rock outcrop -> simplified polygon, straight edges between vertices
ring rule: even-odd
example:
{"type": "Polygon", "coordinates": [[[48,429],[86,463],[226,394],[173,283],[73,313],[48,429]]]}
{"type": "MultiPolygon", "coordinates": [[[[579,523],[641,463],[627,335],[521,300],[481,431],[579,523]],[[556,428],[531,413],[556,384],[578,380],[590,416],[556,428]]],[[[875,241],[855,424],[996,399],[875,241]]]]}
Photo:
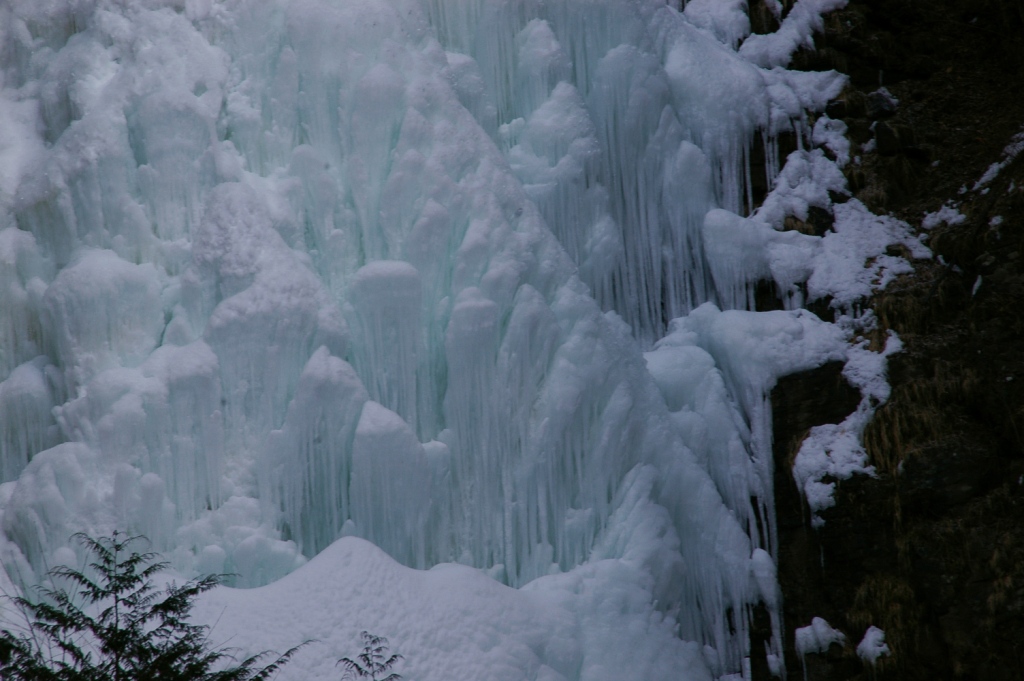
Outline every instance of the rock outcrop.
{"type": "Polygon", "coordinates": [[[834,421],[850,396],[826,374],[791,377],[774,391],[777,514],[780,538],[779,574],[785,601],[786,656],[789,678],[826,679],[1024,679],[1024,134],[1024,3],[1019,0],[857,0],[828,16],[816,50],[797,54],[798,67],[835,68],[851,75],[851,87],[829,107],[828,116],[845,120],[857,159],[846,170],[853,194],[877,212],[891,212],[927,233],[936,260],[917,264],[915,273],[892,284],[872,302],[880,323],[874,340],[880,345],[890,330],[898,333],[906,348],[888,361],[892,395],[866,430],[865,445],[878,476],[856,476],[837,485],[834,507],[823,512],[824,527],[812,530],[790,475],[791,457],[808,426],[834,421]],[[794,629],[808,625],[817,616],[848,635],[845,643],[801,660],[794,646],[794,629]],[[857,654],[857,644],[871,626],[882,628],[890,652],[871,664],[857,654]]]}

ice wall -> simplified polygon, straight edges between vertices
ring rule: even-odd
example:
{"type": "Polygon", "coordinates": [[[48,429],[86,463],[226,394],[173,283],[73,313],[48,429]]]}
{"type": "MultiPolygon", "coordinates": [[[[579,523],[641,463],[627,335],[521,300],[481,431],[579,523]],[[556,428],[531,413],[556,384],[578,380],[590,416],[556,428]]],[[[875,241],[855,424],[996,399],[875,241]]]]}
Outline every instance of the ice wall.
{"type": "MultiPolygon", "coordinates": [[[[571,257],[602,307],[617,311],[646,343],[658,339],[671,320],[710,300],[725,308],[746,307],[751,301],[749,281],[713,272],[703,227],[707,211],[716,207],[743,214],[753,209],[750,160],[755,131],[761,131],[767,167],[753,169],[773,180],[781,169],[776,139],[781,132],[806,133],[805,108],[820,108],[841,89],[843,80],[837,73],[811,74],[759,69],[731,49],[751,29],[738,3],[721,3],[721,12],[705,3],[687,3],[687,21],[658,1],[545,2],[540,0],[496,3],[481,0],[459,3],[457,12],[443,0],[429,0],[426,7],[443,45],[455,55],[449,60],[456,93],[506,153],[515,174],[571,257]]],[[[778,52],[796,49],[781,35],[761,40],[778,52]]],[[[805,1],[799,13],[810,18],[820,8],[805,1]]]]}
{"type": "MultiPolygon", "coordinates": [[[[772,279],[794,309],[805,297],[829,294],[842,305],[906,263],[876,259],[895,237],[851,208],[859,223],[832,240],[776,231],[787,215],[803,216],[844,190],[838,167],[819,150],[800,150],[783,166],[772,141],[784,129],[810,135],[804,114],[838,93],[842,77],[755,67],[734,50],[745,34],[734,12],[683,15],[655,0],[359,0],[149,0],[125,6],[113,0],[13,1],[0,6],[0,111],[9,134],[0,145],[0,557],[15,582],[32,583],[52,565],[75,560],[68,535],[125,529],[146,534],[182,574],[231,572],[240,587],[274,582],[345,535],[367,539],[412,569],[456,561],[567,604],[595,656],[602,627],[629,629],[638,642],[655,627],[704,651],[682,653],[694,678],[741,669],[750,605],[777,601],[765,576],[773,547],[765,391],[780,374],[844,356],[847,331],[800,312],[747,312],[757,280],[772,279]],[[753,213],[748,157],[755,131],[761,131],[776,191],[753,213]],[[619,609],[585,593],[584,583],[624,595],[619,609]]],[[[590,657],[577,678],[605,679],[590,657]]]]}

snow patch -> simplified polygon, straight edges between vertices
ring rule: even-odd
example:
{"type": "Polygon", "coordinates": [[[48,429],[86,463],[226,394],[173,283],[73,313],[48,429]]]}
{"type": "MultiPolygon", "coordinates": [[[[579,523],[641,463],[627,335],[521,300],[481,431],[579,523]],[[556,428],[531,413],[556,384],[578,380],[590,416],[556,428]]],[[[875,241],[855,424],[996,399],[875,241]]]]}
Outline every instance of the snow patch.
{"type": "Polygon", "coordinates": [[[953,226],[961,224],[967,220],[966,216],[959,212],[958,208],[953,205],[944,205],[936,212],[926,213],[921,223],[922,229],[929,230],[933,229],[941,224],[947,224],[953,226]]]}
{"type": "Polygon", "coordinates": [[[856,410],[839,424],[826,424],[813,427],[803,442],[795,458],[792,472],[798,488],[802,491],[812,513],[812,526],[819,527],[825,523],[818,513],[836,504],[833,495],[837,482],[825,482],[827,477],[839,482],[858,474],[875,476],[875,468],[868,463],[868,458],[861,442],[863,432],[877,408],[888,400],[891,390],[886,380],[886,361],[888,356],[902,350],[902,344],[892,332],[882,352],[873,352],[866,347],[866,341],[862,341],[849,349],[843,375],[849,383],[861,392],[861,401],[856,410]]]}
{"type": "Polygon", "coordinates": [[[856,648],[857,655],[865,662],[873,666],[877,664],[878,658],[882,656],[887,656],[891,654],[891,650],[885,642],[885,632],[879,628],[872,625],[866,631],[861,641],[856,648]]]}
{"type": "Polygon", "coordinates": [[[845,7],[848,0],[798,0],[793,6],[776,32],[762,35],[752,35],[740,46],[739,55],[764,68],[787,66],[795,52],[801,48],[814,49],[813,34],[824,29],[823,16],[829,12],[845,7]]]}
{"type": "Polygon", "coordinates": [[[810,625],[798,628],[794,631],[796,652],[803,657],[810,654],[827,652],[829,647],[834,643],[842,645],[846,642],[846,637],[843,633],[829,625],[827,621],[819,617],[814,617],[810,625]]]}
{"type": "Polygon", "coordinates": [[[981,190],[991,183],[1003,169],[1013,162],[1016,158],[1024,149],[1024,131],[1013,135],[1010,143],[1003,149],[1003,159],[990,165],[972,188],[973,192],[981,190]]]}

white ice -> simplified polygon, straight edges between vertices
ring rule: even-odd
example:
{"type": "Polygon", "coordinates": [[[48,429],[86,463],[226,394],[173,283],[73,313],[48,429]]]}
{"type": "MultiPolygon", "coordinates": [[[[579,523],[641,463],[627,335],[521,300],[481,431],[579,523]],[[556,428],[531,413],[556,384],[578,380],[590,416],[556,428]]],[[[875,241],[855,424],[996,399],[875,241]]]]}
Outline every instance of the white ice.
{"type": "Polygon", "coordinates": [[[845,7],[848,0],[797,0],[781,23],[779,29],[775,33],[751,36],[740,48],[739,53],[753,63],[766,68],[787,66],[795,52],[801,48],[814,49],[813,35],[823,29],[823,15],[831,11],[845,7]]]}
{"type": "Polygon", "coordinates": [[[976,183],[973,185],[972,190],[977,191],[982,190],[993,181],[1004,168],[1014,161],[1017,156],[1024,151],[1024,131],[1016,134],[1012,137],[1010,143],[1003,149],[1003,159],[990,165],[976,183]]]}
{"type": "Polygon", "coordinates": [[[955,205],[944,205],[937,211],[926,213],[922,220],[921,225],[923,229],[928,230],[933,229],[942,224],[956,225],[961,224],[966,221],[967,217],[961,213],[955,205]]]}
{"type": "Polygon", "coordinates": [[[685,15],[656,0],[358,0],[165,0],[134,3],[11,0],[0,12],[0,288],[0,555],[13,590],[38,581],[49,566],[72,561],[71,533],[144,532],[181,576],[228,571],[239,588],[211,593],[200,614],[244,650],[288,647],[287,623],[304,616],[328,649],[296,663],[288,678],[329,678],[361,628],[388,636],[408,659],[410,677],[592,679],[721,677],[743,670],[751,606],[764,600],[774,616],[773,660],[781,655],[767,393],[780,376],[861,352],[850,344],[855,324],[832,324],[799,308],[808,300],[829,297],[837,315],[854,316],[857,301],[910,267],[885,251],[894,242],[926,255],[903,224],[846,200],[839,126],[808,120],[845,86],[841,74],[791,72],[779,67],[836,3],[800,0],[753,62],[739,4],[691,3],[685,15]],[[836,227],[822,238],[783,231],[787,216],[806,219],[811,206],[835,211],[836,227]],[[774,282],[787,310],[753,313],[753,291],[763,281],[774,282]],[[755,212],[751,174],[768,176],[773,190],[755,212]],[[795,132],[802,148],[783,160],[776,139],[795,132]],[[765,168],[749,168],[756,131],[765,145],[765,168]]]}
{"type": "Polygon", "coordinates": [[[866,631],[863,638],[857,647],[856,651],[859,657],[864,661],[873,665],[877,664],[878,658],[884,655],[890,655],[891,651],[889,647],[885,642],[885,632],[879,628],[872,625],[866,631]]]}
{"type": "Polygon", "coordinates": [[[869,464],[867,454],[862,444],[863,432],[876,410],[889,400],[890,387],[886,379],[887,360],[889,356],[902,350],[902,343],[894,332],[891,333],[882,352],[872,352],[863,339],[848,349],[843,375],[847,382],[861,393],[861,400],[856,410],[838,424],[825,424],[812,427],[800,447],[794,460],[792,472],[798,489],[802,491],[811,513],[812,524],[819,528],[824,522],[819,512],[835,505],[834,493],[837,483],[856,474],[875,476],[875,468],[869,464]]]}
{"type": "Polygon", "coordinates": [[[810,625],[796,629],[794,633],[796,651],[802,658],[809,654],[820,653],[826,653],[832,644],[844,645],[846,637],[842,632],[830,626],[827,621],[819,617],[814,617],[810,625]]]}

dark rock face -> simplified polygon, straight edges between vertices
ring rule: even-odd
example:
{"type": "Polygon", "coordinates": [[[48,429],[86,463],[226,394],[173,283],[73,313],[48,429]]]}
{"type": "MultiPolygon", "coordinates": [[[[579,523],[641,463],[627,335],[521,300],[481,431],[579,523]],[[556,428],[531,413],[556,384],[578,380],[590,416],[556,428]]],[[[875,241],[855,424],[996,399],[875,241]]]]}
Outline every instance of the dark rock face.
{"type": "Polygon", "coordinates": [[[895,128],[884,121],[878,121],[875,126],[874,131],[876,142],[876,149],[877,153],[883,156],[894,156],[899,153],[902,147],[900,137],[895,128]]]}
{"type": "Polygon", "coordinates": [[[860,400],[860,394],[846,382],[842,375],[843,362],[833,361],[815,369],[780,378],[771,394],[773,417],[774,448],[777,457],[800,443],[809,428],[816,425],[841,422],[856,408],[860,400]]]}
{"type": "Polygon", "coordinates": [[[932,228],[927,242],[938,258],[916,265],[916,273],[892,284],[872,302],[880,323],[873,342],[879,347],[890,329],[898,333],[906,349],[890,358],[889,378],[894,392],[865,432],[864,443],[878,476],[857,476],[837,484],[834,507],[823,511],[824,527],[813,530],[791,476],[792,458],[809,426],[842,419],[856,402],[834,366],[783,379],[773,393],[776,510],[779,530],[779,578],[783,591],[786,662],[789,678],[823,679],[1024,680],[1024,152],[984,185],[977,183],[1024,124],[1024,4],[1018,0],[856,0],[826,18],[826,32],[816,40],[819,50],[796,55],[797,68],[839,68],[851,76],[851,85],[826,113],[846,122],[858,162],[845,168],[851,192],[876,212],[890,212],[918,227],[924,214],[952,202],[966,219],[932,228]],[[846,644],[802,661],[794,654],[793,631],[820,616],[847,635],[846,644]],[[859,660],[854,649],[870,625],[882,628],[892,653],[872,668],[859,660]],[[873,94],[883,84],[900,103],[887,111],[873,94]]]}
{"type": "Polygon", "coordinates": [[[868,118],[875,121],[889,118],[896,114],[898,103],[887,91],[880,89],[867,95],[866,100],[866,114],[868,118]]]}
{"type": "MultiPolygon", "coordinates": [[[[813,556],[818,550],[810,546],[816,542],[814,534],[809,532],[810,520],[801,495],[792,476],[793,461],[801,443],[811,427],[828,423],[839,423],[858,406],[860,394],[846,382],[842,375],[843,362],[830,362],[816,369],[781,378],[771,393],[773,428],[773,456],[775,464],[774,486],[780,549],[783,553],[793,551],[801,555],[813,556]]],[[[796,585],[804,574],[804,560],[795,562],[796,585]]],[[[786,579],[785,561],[779,565],[780,579],[786,579]]]]}
{"type": "MultiPolygon", "coordinates": [[[[831,605],[830,593],[835,587],[833,575],[823,568],[824,547],[819,533],[811,528],[809,514],[791,473],[794,457],[809,429],[816,425],[840,422],[855,409],[861,396],[842,378],[842,362],[831,362],[814,370],[783,377],[772,391],[774,480],[779,547],[778,559],[779,579],[784,596],[785,646],[786,667],[792,675],[803,667],[809,681],[842,677],[831,676],[834,667],[846,669],[849,665],[840,646],[834,644],[827,655],[812,655],[802,661],[795,652],[793,634],[794,628],[809,624],[814,617],[824,617],[830,621],[831,605]]],[[[857,545],[838,548],[856,557],[875,555],[871,547],[857,545]]],[[[857,484],[852,480],[843,482],[844,486],[857,484]]]]}
{"type": "Polygon", "coordinates": [[[748,4],[748,15],[750,19],[752,32],[758,34],[766,34],[771,33],[778,29],[779,23],[777,18],[769,8],[765,0],[751,0],[748,4]]]}

